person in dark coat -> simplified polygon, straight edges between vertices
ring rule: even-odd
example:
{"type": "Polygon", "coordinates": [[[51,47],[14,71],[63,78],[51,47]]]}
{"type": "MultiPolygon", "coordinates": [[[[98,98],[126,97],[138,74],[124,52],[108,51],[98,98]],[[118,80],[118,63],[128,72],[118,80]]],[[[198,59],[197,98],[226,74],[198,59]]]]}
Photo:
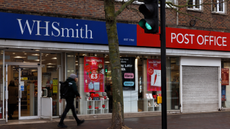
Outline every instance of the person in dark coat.
{"type": "MultiPolygon", "coordinates": [[[[65,98],[67,103],[64,111],[61,117],[60,121],[58,125],[58,127],[64,128],[68,127],[63,123],[65,122],[63,122],[65,118],[67,113],[69,110],[70,108],[72,111],[73,117],[74,117],[78,125],[78,126],[82,124],[83,122],[84,124],[84,120],[79,120],[76,114],[75,108],[74,105],[74,100],[75,96],[78,100],[79,97],[81,99],[79,92],[78,92],[76,84],[77,76],[76,74],[71,74],[69,78],[66,80],[69,84],[71,87],[68,93],[68,96],[65,98]]],[[[61,103],[62,101],[62,97],[59,101],[61,103]]]]}
{"type": "Polygon", "coordinates": [[[18,89],[15,85],[14,81],[12,80],[11,80],[9,85],[8,86],[9,95],[8,104],[8,113],[9,119],[13,119],[13,118],[12,116],[17,106],[18,100],[18,89]]]}

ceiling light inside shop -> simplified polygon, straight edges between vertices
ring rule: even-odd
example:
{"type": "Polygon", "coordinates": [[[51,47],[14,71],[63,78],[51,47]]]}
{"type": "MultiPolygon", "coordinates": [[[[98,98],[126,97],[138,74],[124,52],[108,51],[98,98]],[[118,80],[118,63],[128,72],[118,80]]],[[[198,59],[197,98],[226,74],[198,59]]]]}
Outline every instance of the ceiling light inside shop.
{"type": "Polygon", "coordinates": [[[13,54],[15,54],[14,52],[13,54]]]}
{"type": "Polygon", "coordinates": [[[105,61],[105,63],[108,63],[106,64],[111,63],[109,61],[105,61]]]}
{"type": "Polygon", "coordinates": [[[78,62],[78,60],[74,61],[77,62],[78,62]]]}
{"type": "Polygon", "coordinates": [[[49,54],[44,55],[47,57],[49,54]]]}
{"type": "Polygon", "coordinates": [[[47,63],[47,65],[56,65],[56,63],[47,63]]]}
{"type": "Polygon", "coordinates": [[[26,58],[26,56],[16,56],[13,58],[26,58]]]}
{"type": "Polygon", "coordinates": [[[77,66],[78,66],[78,63],[74,64],[77,66]]]}
{"type": "Polygon", "coordinates": [[[35,59],[34,61],[41,61],[39,59],[35,59]]]}
{"type": "Polygon", "coordinates": [[[34,51],[41,51],[37,49],[37,50],[34,51]]]}
{"type": "Polygon", "coordinates": [[[55,66],[46,66],[49,68],[55,68],[55,66]]]}
{"type": "Polygon", "coordinates": [[[31,72],[33,72],[38,71],[36,69],[32,69],[31,72]]]}
{"type": "Polygon", "coordinates": [[[74,57],[74,55],[67,55],[67,57],[74,57]]]}
{"type": "Polygon", "coordinates": [[[177,62],[173,60],[172,61],[171,59],[171,63],[174,64],[177,62]]]}
{"type": "Polygon", "coordinates": [[[39,56],[39,54],[31,54],[34,56],[39,56]]]}
{"type": "Polygon", "coordinates": [[[97,54],[94,54],[94,56],[97,56],[97,54]]]}
{"type": "Polygon", "coordinates": [[[53,59],[57,59],[57,57],[52,57],[54,58],[50,58],[53,59]]]}

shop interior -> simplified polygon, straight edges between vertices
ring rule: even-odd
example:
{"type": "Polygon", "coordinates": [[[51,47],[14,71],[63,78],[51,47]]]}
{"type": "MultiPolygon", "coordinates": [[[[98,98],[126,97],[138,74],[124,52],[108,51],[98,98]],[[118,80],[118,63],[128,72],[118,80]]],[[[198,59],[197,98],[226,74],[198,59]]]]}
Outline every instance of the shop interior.
{"type": "MultiPolygon", "coordinates": [[[[21,82],[23,82],[24,86],[24,88],[22,92],[20,107],[21,112],[21,116],[37,116],[37,110],[38,104],[37,99],[38,101],[37,94],[38,88],[37,84],[38,76],[37,78],[38,70],[36,67],[21,67],[18,65],[9,65],[8,68],[8,88],[9,92],[8,107],[8,111],[11,111],[8,115],[9,120],[16,119],[18,119],[18,107],[19,105],[18,100],[19,78],[19,68],[21,71],[21,82]],[[18,91],[13,91],[16,89],[18,91]]],[[[57,116],[59,115],[58,108],[58,86],[59,74],[58,67],[60,64],[60,54],[58,53],[43,53],[38,50],[25,51],[21,51],[14,50],[10,51],[5,51],[5,60],[7,64],[7,62],[11,62],[36,63],[40,63],[40,58],[41,56],[43,68],[42,69],[42,96],[45,97],[52,97],[53,101],[53,116],[57,116]]]]}

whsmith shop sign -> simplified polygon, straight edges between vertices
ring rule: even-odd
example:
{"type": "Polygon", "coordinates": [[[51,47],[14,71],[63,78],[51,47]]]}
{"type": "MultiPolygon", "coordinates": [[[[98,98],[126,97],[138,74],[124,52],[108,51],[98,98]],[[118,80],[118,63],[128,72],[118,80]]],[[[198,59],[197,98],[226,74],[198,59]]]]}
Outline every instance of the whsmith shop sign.
{"type": "MultiPolygon", "coordinates": [[[[104,44],[108,44],[108,41],[105,22],[75,19],[63,18],[41,16],[9,13],[0,12],[0,38],[5,39],[12,39],[38,41],[63,42],[73,43],[104,44]]],[[[230,51],[230,33],[227,33],[212,31],[194,30],[188,29],[170,28],[166,27],[166,48],[173,48],[188,49],[207,50],[230,51]]],[[[117,29],[118,33],[119,45],[132,46],[155,47],[160,47],[160,34],[146,34],[142,28],[138,25],[130,24],[117,23],[117,29]]]]}
{"type": "MultiPolygon", "coordinates": [[[[106,30],[105,22],[85,20],[72,19],[41,16],[9,13],[4,13],[0,12],[0,38],[9,39],[33,40],[40,41],[46,41],[65,42],[80,43],[103,44],[108,44],[108,40],[106,30]]],[[[136,46],[136,25],[117,23],[119,41],[120,45],[129,45],[136,46]]]]}

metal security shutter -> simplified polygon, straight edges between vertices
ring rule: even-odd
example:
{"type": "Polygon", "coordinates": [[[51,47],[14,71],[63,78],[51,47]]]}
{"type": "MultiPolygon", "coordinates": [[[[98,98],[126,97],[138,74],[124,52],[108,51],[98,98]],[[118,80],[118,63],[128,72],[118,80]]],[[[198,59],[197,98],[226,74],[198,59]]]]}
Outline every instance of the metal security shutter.
{"type": "Polygon", "coordinates": [[[182,74],[183,78],[182,82],[182,86],[183,112],[194,112],[213,111],[217,111],[218,109],[218,67],[207,67],[187,66],[183,66],[182,69],[182,74]]]}

